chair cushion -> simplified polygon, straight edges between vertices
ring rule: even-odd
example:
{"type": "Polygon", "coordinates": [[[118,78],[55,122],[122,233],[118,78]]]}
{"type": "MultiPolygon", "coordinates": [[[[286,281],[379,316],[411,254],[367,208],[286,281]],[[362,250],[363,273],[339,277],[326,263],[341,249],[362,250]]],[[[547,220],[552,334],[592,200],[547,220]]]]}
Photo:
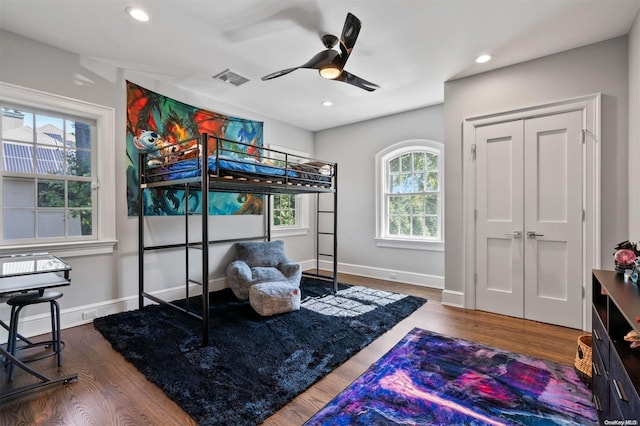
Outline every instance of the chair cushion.
{"type": "Polygon", "coordinates": [[[246,242],[236,243],[237,256],[236,259],[241,260],[253,267],[276,267],[280,262],[288,260],[284,251],[284,242],[280,240],[264,242],[246,242]]]}
{"type": "Polygon", "coordinates": [[[278,269],[274,267],[251,267],[252,277],[254,282],[262,283],[266,282],[281,281],[287,281],[287,277],[278,269]]]}
{"type": "Polygon", "coordinates": [[[301,292],[299,288],[292,285],[285,281],[275,281],[262,283],[251,286],[249,293],[249,300],[251,305],[257,313],[263,316],[269,316],[282,313],[294,311],[300,309],[301,292]]]}

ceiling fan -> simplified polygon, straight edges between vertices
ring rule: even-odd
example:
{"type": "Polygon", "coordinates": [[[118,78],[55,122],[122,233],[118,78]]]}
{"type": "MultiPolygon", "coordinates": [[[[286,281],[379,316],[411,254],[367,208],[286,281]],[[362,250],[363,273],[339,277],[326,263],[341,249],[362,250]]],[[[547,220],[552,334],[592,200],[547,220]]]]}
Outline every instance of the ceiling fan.
{"type": "Polygon", "coordinates": [[[316,69],[323,78],[344,82],[369,91],[375,91],[379,86],[346,71],[344,67],[352,51],[361,28],[361,22],[357,17],[348,12],[344,25],[340,40],[335,35],[327,34],[321,38],[326,49],[318,53],[303,65],[296,67],[280,70],[262,77],[263,81],[283,76],[300,68],[312,69],[316,69]],[[339,42],[340,52],[332,48],[339,42]]]}

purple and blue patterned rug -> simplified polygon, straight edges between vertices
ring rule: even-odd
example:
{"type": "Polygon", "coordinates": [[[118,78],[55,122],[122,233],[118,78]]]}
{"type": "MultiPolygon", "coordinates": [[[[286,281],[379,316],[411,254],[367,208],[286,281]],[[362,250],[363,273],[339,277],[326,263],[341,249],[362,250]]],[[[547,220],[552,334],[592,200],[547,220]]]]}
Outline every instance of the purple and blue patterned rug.
{"type": "Polygon", "coordinates": [[[579,425],[598,425],[597,414],[591,403],[591,391],[578,377],[573,367],[502,350],[420,329],[415,328],[393,348],[328,404],[306,422],[305,426],[328,425],[579,425]]]}

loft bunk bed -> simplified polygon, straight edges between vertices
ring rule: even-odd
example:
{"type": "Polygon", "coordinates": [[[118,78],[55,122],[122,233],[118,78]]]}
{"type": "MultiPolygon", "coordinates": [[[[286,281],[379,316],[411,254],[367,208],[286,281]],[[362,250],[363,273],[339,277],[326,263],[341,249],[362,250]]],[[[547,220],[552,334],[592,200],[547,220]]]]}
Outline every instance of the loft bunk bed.
{"type": "Polygon", "coordinates": [[[259,239],[271,241],[271,196],[275,194],[317,194],[316,207],[316,231],[315,242],[316,264],[315,273],[303,270],[303,276],[316,278],[331,282],[334,294],[338,290],[337,271],[337,164],[213,136],[204,133],[198,137],[140,152],[138,160],[138,196],[139,286],[138,297],[140,310],[144,305],[145,299],[172,307],[198,319],[202,324],[202,345],[209,345],[209,245],[259,239]],[[189,241],[189,217],[197,213],[188,211],[186,202],[184,211],[185,225],[184,240],[174,244],[146,245],[144,233],[145,208],[144,203],[144,190],[169,189],[184,190],[186,201],[194,191],[200,193],[201,207],[201,240],[196,242],[189,241]],[[259,194],[264,196],[264,234],[260,236],[229,239],[210,240],[209,232],[209,197],[203,195],[211,192],[225,192],[259,194]],[[174,249],[185,249],[185,283],[186,307],[164,300],[146,291],[144,277],[144,256],[148,251],[174,249]],[[202,281],[189,278],[189,254],[191,250],[200,250],[202,281]],[[202,313],[198,314],[189,308],[189,291],[192,284],[201,286],[202,313]],[[332,275],[320,274],[320,258],[332,258],[332,275]],[[321,209],[321,196],[331,196],[330,209],[321,209]],[[319,242],[323,235],[331,239],[330,249],[325,252],[320,252],[327,247],[319,242]],[[332,229],[325,230],[321,216],[329,216],[332,229]]]}

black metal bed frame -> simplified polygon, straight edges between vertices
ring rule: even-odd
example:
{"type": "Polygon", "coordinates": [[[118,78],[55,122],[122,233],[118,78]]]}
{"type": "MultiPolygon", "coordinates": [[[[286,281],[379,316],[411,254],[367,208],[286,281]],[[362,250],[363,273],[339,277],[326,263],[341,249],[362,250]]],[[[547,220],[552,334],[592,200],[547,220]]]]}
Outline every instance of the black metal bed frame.
{"type": "MultiPolygon", "coordinates": [[[[317,194],[316,207],[316,264],[315,273],[304,271],[302,275],[332,282],[333,293],[338,291],[337,262],[337,164],[325,162],[332,171],[329,182],[318,184],[312,179],[291,178],[288,172],[295,169],[296,164],[290,159],[318,161],[311,158],[289,154],[281,151],[258,147],[264,153],[285,158],[279,164],[285,171],[284,176],[276,178],[269,176],[221,173],[220,164],[220,156],[216,155],[215,173],[211,173],[208,161],[195,161],[198,176],[173,180],[161,180],[164,172],[162,167],[146,168],[148,153],[140,152],[138,159],[138,246],[139,289],[138,293],[139,309],[143,308],[145,299],[174,308],[202,321],[202,346],[209,345],[209,245],[252,240],[271,240],[271,194],[317,194]],[[184,242],[170,244],[146,246],[144,242],[144,189],[163,188],[184,189],[187,199],[190,191],[198,191],[202,194],[213,192],[232,192],[264,195],[267,201],[264,205],[264,224],[265,234],[261,236],[214,240],[209,240],[208,213],[201,214],[201,242],[189,242],[189,216],[193,214],[185,207],[185,225],[184,242]],[[179,306],[170,301],[166,301],[146,291],[144,283],[144,256],[147,251],[176,249],[185,248],[185,275],[186,307],[179,306]],[[192,248],[201,250],[202,262],[202,282],[189,277],[189,252],[192,248]],[[189,309],[189,284],[201,285],[202,289],[202,314],[198,315],[189,309]],[[333,253],[320,253],[320,235],[333,236],[333,253]],[[332,276],[320,274],[320,257],[332,258],[333,264],[332,276]],[[333,195],[333,210],[320,210],[320,197],[323,193],[333,195]],[[329,231],[320,231],[320,217],[326,214],[333,215],[333,229],[329,231]]],[[[230,152],[228,148],[224,148],[223,143],[228,142],[240,146],[251,145],[203,134],[199,137],[177,142],[180,146],[197,141],[195,158],[205,158],[213,138],[217,153],[230,152]]],[[[208,196],[201,196],[201,212],[208,212],[208,196]]],[[[156,151],[153,156],[163,158],[171,154],[159,155],[156,151]]]]}

